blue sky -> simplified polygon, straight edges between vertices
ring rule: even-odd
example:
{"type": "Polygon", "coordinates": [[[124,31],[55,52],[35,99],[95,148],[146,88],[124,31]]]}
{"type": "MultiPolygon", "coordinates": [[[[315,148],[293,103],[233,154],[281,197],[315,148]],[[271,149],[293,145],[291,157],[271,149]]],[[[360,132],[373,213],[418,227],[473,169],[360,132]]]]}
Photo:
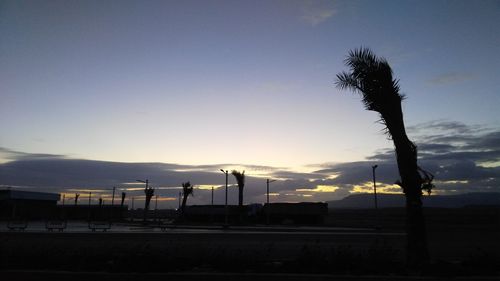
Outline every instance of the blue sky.
{"type": "MultiPolygon", "coordinates": [[[[436,122],[483,128],[490,131],[500,128],[498,109],[500,105],[498,74],[500,70],[500,1],[1,1],[0,9],[0,145],[5,153],[2,162],[17,160],[13,155],[42,154],[63,156],[67,158],[133,163],[144,162],[176,163],[182,165],[211,165],[232,163],[242,169],[251,165],[271,167],[300,173],[314,171],[319,164],[359,163],[393,146],[382,133],[376,113],[364,111],[359,96],[334,88],[335,75],[346,68],[342,62],[350,49],[365,46],[389,60],[407,98],[404,103],[405,121],[409,127],[436,122]]],[[[412,139],[421,139],[426,135],[416,130],[409,132],[412,139]]]]}

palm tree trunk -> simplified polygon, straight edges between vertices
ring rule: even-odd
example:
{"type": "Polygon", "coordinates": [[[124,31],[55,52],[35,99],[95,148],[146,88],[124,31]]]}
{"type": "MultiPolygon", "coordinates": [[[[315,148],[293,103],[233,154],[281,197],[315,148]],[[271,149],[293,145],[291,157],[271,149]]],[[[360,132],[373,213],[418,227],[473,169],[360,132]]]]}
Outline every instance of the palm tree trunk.
{"type": "Polygon", "coordinates": [[[184,215],[185,207],[186,207],[187,199],[188,195],[186,194],[184,194],[181,207],[182,214],[184,215]]]}
{"type": "Polygon", "coordinates": [[[147,221],[149,208],[150,202],[150,197],[149,199],[146,195],[145,205],[143,219],[144,223],[145,222],[147,221]]]}
{"type": "Polygon", "coordinates": [[[399,112],[390,112],[389,116],[383,116],[389,131],[392,136],[395,147],[399,172],[401,179],[401,186],[406,197],[406,220],[407,242],[407,263],[410,269],[415,270],[420,270],[429,260],[429,256],[427,246],[426,230],[421,197],[422,197],[421,184],[422,180],[418,171],[417,158],[417,148],[407,137],[405,130],[401,106],[398,106],[399,112]]]}
{"type": "Polygon", "coordinates": [[[243,203],[243,187],[239,187],[238,190],[239,191],[238,198],[238,203],[239,207],[242,207],[243,203]]]}

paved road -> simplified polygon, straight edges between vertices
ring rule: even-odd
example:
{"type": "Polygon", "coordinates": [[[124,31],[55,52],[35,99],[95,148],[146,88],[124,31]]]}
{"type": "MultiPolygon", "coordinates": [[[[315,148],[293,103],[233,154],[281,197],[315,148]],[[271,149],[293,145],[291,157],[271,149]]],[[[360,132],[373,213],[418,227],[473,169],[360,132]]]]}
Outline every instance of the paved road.
{"type": "MultiPolygon", "coordinates": [[[[188,225],[169,225],[163,228],[154,225],[148,226],[144,226],[139,224],[125,223],[113,223],[105,232],[118,233],[235,233],[290,233],[302,234],[321,233],[329,234],[344,233],[358,234],[361,233],[377,233],[373,228],[357,228],[335,227],[315,227],[275,226],[234,226],[226,227],[215,225],[200,226],[188,225]]],[[[0,222],[0,232],[34,232],[38,233],[43,232],[57,233],[59,230],[48,231],[45,222],[41,221],[35,221],[27,222],[27,227],[23,230],[10,230],[8,227],[8,222],[0,222]]],[[[71,233],[82,233],[93,232],[89,227],[89,223],[85,221],[69,221],[62,232],[71,233]]],[[[102,231],[103,229],[96,228],[96,232],[102,231]]],[[[400,235],[402,233],[391,233],[400,235]]]]}

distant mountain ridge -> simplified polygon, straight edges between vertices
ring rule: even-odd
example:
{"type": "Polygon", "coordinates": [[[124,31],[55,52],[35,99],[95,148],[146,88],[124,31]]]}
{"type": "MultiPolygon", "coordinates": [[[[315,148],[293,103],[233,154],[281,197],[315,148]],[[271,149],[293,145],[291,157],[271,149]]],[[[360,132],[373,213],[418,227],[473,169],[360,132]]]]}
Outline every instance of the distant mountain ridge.
{"type": "MultiPolygon", "coordinates": [[[[423,195],[423,201],[424,207],[457,208],[469,206],[500,206],[500,193],[493,193],[468,193],[453,195],[423,195]]],[[[365,193],[363,194],[352,194],[340,200],[332,201],[327,202],[329,208],[363,209],[364,208],[374,208],[374,195],[365,193]]],[[[403,194],[377,194],[378,208],[405,207],[405,198],[403,194]]]]}

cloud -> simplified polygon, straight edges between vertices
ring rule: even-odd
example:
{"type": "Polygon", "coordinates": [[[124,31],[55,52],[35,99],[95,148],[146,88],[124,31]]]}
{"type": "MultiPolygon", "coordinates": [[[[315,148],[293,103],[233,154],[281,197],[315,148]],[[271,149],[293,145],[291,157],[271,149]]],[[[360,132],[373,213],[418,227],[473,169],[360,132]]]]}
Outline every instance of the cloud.
{"type": "Polygon", "coordinates": [[[333,7],[334,1],[317,1],[311,0],[309,1],[305,1],[301,10],[301,19],[305,22],[312,26],[316,26],[324,22],[334,15],[337,11],[333,7]]]}
{"type": "Polygon", "coordinates": [[[471,80],[475,78],[475,75],[468,73],[448,72],[450,73],[444,73],[436,76],[428,80],[429,83],[435,85],[442,85],[446,84],[459,83],[464,81],[471,80]]]}
{"type": "MultiPolygon", "coordinates": [[[[139,200],[143,197],[143,184],[136,182],[136,179],[149,179],[152,186],[157,187],[157,194],[164,198],[159,205],[163,207],[176,207],[181,183],[188,181],[203,188],[195,189],[195,196],[189,199],[189,204],[208,204],[211,200],[211,185],[215,188],[214,195],[216,204],[223,204],[225,195],[225,178],[219,168],[246,170],[245,203],[263,203],[266,199],[266,178],[278,179],[270,184],[273,201],[327,201],[342,198],[354,192],[369,191],[372,179],[372,166],[377,164],[376,177],[382,192],[398,192],[398,187],[393,184],[399,178],[394,150],[381,150],[362,161],[339,163],[320,163],[305,166],[312,172],[297,171],[289,168],[238,164],[182,165],[170,163],[128,163],[75,159],[63,155],[33,154],[14,151],[0,147],[0,154],[7,162],[0,164],[0,186],[11,186],[28,190],[39,190],[51,192],[86,192],[91,191],[109,197],[113,185],[139,200]]],[[[419,148],[419,165],[435,175],[436,193],[441,194],[464,192],[500,192],[500,129],[493,129],[482,126],[444,120],[439,120],[408,127],[408,132],[419,148]]],[[[229,202],[237,202],[237,191],[235,179],[229,175],[229,202]]]]}
{"type": "MultiPolygon", "coordinates": [[[[439,120],[408,127],[408,130],[418,147],[419,162],[420,166],[434,174],[436,178],[436,193],[446,194],[448,192],[480,192],[493,191],[500,192],[500,130],[476,125],[468,125],[458,122],[443,120],[439,120]]],[[[314,172],[321,174],[338,173],[338,177],[328,181],[331,185],[344,186],[350,185],[359,189],[371,180],[371,166],[377,163],[378,167],[376,171],[377,181],[390,186],[399,178],[394,150],[385,150],[368,157],[366,161],[333,164],[325,166],[314,172]]]]}
{"type": "Polygon", "coordinates": [[[58,159],[65,158],[65,156],[63,155],[49,154],[40,154],[21,152],[1,147],[0,148],[0,163],[2,163],[11,160],[17,160],[28,159],[32,160],[39,159],[58,159]]]}
{"type": "Polygon", "coordinates": [[[426,137],[431,134],[434,135],[438,135],[443,133],[456,135],[457,134],[463,134],[480,133],[488,130],[486,127],[478,125],[467,125],[461,122],[439,119],[414,125],[407,128],[409,132],[419,135],[425,135],[426,137]]]}

